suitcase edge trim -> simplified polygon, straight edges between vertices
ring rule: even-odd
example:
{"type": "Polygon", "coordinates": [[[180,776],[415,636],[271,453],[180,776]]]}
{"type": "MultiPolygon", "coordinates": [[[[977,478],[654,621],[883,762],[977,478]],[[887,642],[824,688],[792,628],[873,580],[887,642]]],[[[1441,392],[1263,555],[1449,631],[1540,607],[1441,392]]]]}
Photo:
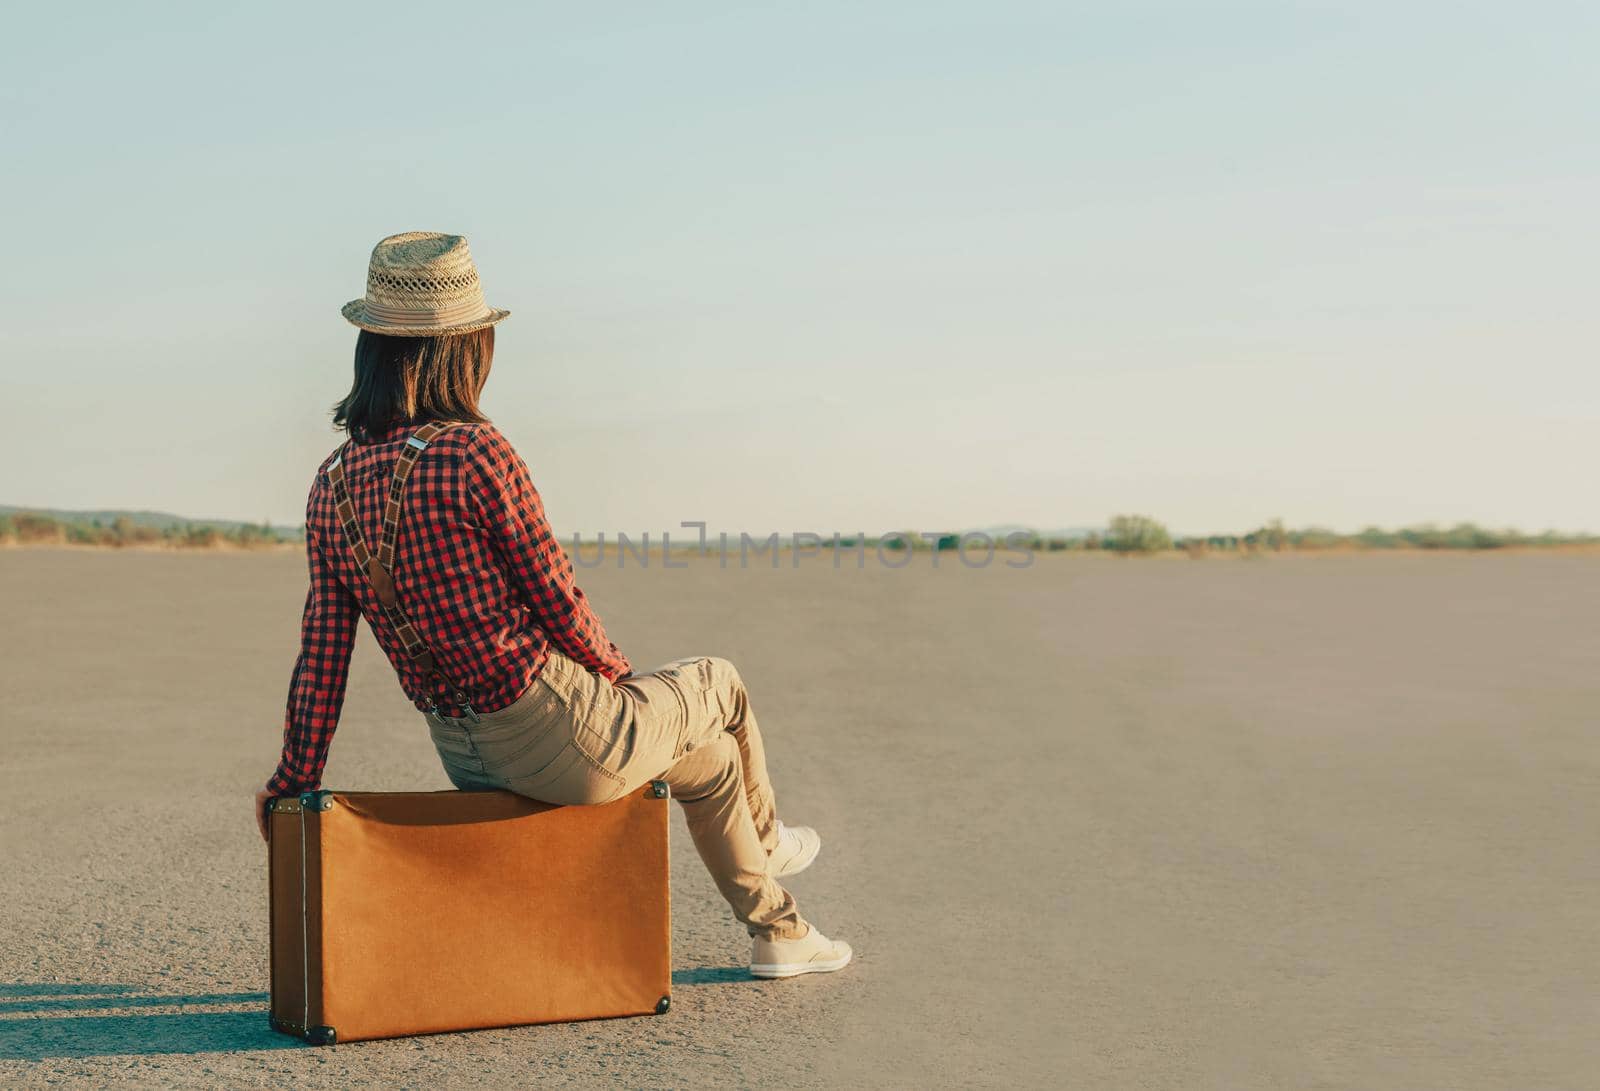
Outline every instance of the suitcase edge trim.
{"type": "MultiPolygon", "coordinates": [[[[320,850],[319,829],[307,830],[312,814],[331,809],[334,794],[326,789],[273,798],[271,805],[272,813],[297,817],[300,848],[298,860],[299,878],[301,969],[301,985],[303,1009],[302,1022],[278,1019],[273,1001],[269,999],[269,1023],[275,1031],[303,1039],[313,1045],[335,1044],[338,1036],[335,1027],[312,1024],[313,999],[311,984],[311,889],[314,880],[320,888],[320,858],[313,874],[309,853],[313,849],[320,850]]],[[[279,938],[274,900],[269,897],[269,938],[275,945],[279,938]]],[[[277,997],[277,959],[269,955],[269,998],[277,997]]],[[[316,999],[317,1014],[321,1014],[320,980],[316,999]]]]}

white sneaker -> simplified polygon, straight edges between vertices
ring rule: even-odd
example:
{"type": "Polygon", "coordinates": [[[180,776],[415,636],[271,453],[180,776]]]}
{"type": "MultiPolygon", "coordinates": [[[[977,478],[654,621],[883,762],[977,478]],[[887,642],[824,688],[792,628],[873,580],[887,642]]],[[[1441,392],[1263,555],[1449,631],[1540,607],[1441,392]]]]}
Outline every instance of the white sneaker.
{"type": "Polygon", "coordinates": [[[811,865],[820,851],[820,835],[811,827],[787,827],[780,819],[777,823],[779,838],[777,847],[769,855],[769,873],[774,879],[797,874],[811,865]]]}
{"type": "Polygon", "coordinates": [[[847,943],[829,940],[809,924],[808,931],[802,938],[790,940],[772,940],[759,937],[754,938],[750,969],[753,977],[768,979],[784,978],[810,973],[825,973],[840,970],[851,961],[853,951],[847,943]]]}

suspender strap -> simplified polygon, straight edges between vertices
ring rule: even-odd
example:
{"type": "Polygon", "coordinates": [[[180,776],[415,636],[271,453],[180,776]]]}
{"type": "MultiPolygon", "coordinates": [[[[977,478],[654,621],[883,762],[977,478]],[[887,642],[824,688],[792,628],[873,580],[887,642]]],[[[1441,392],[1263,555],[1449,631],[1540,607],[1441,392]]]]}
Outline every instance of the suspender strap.
{"type": "Polygon", "coordinates": [[[449,698],[475,718],[465,692],[449,680],[438,667],[433,654],[419,635],[401,606],[391,576],[407,481],[419,457],[433,439],[450,427],[450,423],[428,423],[406,440],[397,461],[385,502],[382,531],[377,554],[372,553],[364,541],[345,479],[343,459],[348,443],[336,455],[327,472],[339,521],[353,558],[377,596],[384,613],[413,663],[449,692],[449,698]]]}

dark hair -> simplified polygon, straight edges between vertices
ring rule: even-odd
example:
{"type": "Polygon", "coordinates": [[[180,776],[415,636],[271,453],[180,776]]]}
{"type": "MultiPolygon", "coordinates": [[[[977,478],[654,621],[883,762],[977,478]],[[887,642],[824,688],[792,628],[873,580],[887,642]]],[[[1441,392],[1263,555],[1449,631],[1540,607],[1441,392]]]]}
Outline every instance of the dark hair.
{"type": "Polygon", "coordinates": [[[358,440],[368,440],[394,426],[435,421],[486,422],[477,404],[491,367],[494,347],[493,326],[464,334],[420,337],[391,336],[360,330],[355,349],[353,387],[334,408],[333,423],[358,440]]]}

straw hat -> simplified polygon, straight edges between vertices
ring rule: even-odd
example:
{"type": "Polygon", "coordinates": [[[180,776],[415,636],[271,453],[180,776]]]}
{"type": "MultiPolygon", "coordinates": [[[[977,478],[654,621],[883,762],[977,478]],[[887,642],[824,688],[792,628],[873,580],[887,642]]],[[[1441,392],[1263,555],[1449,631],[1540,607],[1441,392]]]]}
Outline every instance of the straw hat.
{"type": "Polygon", "coordinates": [[[401,336],[425,336],[468,333],[500,322],[510,311],[488,307],[465,237],[419,230],[390,236],[376,244],[370,259],[365,297],[345,304],[341,314],[355,326],[377,333],[401,336]]]}

